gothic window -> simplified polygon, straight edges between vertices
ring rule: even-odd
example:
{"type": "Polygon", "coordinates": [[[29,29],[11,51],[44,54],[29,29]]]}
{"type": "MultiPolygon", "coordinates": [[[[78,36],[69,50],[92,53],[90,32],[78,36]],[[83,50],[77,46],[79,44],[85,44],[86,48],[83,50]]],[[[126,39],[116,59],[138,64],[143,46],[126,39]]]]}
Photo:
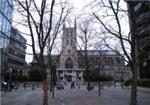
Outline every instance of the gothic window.
{"type": "Polygon", "coordinates": [[[73,68],[73,62],[71,58],[67,58],[69,59],[66,59],[65,64],[65,68],[73,68]]]}
{"type": "Polygon", "coordinates": [[[107,63],[110,64],[114,63],[113,62],[113,61],[112,57],[108,57],[107,59],[107,63]]]}
{"type": "Polygon", "coordinates": [[[71,45],[73,45],[73,40],[71,40],[71,45]]]}
{"type": "Polygon", "coordinates": [[[71,37],[72,39],[73,32],[71,30],[71,37]]]}
{"type": "Polygon", "coordinates": [[[68,37],[68,30],[67,32],[67,39],[68,37]]]}
{"type": "Polygon", "coordinates": [[[116,57],[116,60],[117,64],[121,64],[121,58],[120,57],[116,57]]]}
{"type": "Polygon", "coordinates": [[[66,45],[70,44],[69,43],[68,38],[66,41],[66,45]]]}

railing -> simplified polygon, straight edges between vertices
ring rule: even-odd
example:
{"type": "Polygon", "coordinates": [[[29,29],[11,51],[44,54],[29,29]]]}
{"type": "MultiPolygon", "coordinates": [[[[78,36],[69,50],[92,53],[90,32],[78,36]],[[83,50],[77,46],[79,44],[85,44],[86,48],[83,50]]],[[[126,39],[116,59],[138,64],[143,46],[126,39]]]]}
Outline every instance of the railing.
{"type": "Polygon", "coordinates": [[[150,32],[150,25],[149,25],[145,27],[140,30],[138,34],[139,34],[140,37],[144,37],[146,33],[148,35],[150,32]]]}
{"type": "Polygon", "coordinates": [[[143,5],[143,3],[141,2],[139,3],[134,7],[134,11],[137,13],[140,11],[143,5]]]}
{"type": "Polygon", "coordinates": [[[9,54],[9,58],[13,59],[22,63],[25,63],[25,60],[16,56],[12,55],[13,54],[9,54]]]}
{"type": "Polygon", "coordinates": [[[139,26],[150,23],[150,12],[144,12],[146,13],[142,13],[141,16],[140,14],[136,22],[138,26],[139,26]]]}

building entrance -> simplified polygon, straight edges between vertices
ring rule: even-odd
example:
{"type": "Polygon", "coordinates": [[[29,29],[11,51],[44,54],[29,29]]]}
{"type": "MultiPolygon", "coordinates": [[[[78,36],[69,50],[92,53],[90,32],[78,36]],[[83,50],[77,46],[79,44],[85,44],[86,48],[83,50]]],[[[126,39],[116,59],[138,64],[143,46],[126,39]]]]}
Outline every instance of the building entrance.
{"type": "Polygon", "coordinates": [[[66,78],[67,81],[70,82],[72,81],[72,75],[67,75],[66,78]]]}

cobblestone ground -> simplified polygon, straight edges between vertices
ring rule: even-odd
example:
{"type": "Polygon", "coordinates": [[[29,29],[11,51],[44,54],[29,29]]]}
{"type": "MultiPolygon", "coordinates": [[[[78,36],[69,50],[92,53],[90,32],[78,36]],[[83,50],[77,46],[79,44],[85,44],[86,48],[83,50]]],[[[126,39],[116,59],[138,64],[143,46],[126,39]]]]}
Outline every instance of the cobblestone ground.
{"type": "MultiPolygon", "coordinates": [[[[119,87],[115,87],[117,88],[112,87],[110,88],[106,87],[102,90],[101,91],[101,95],[99,98],[98,93],[98,88],[96,87],[90,92],[86,90],[85,86],[81,86],[80,90],[76,88],[76,89],[71,90],[69,86],[65,86],[65,89],[63,90],[55,90],[55,98],[53,99],[51,98],[51,94],[49,94],[49,105],[129,105],[130,94],[130,90],[125,88],[126,89],[122,89],[119,87]]],[[[36,88],[36,90],[32,90],[31,88],[24,89],[21,87],[17,90],[13,90],[12,92],[2,93],[1,96],[1,105],[42,105],[42,89],[40,88],[36,88]]],[[[150,92],[138,91],[138,105],[149,105],[150,103],[150,92]]]]}

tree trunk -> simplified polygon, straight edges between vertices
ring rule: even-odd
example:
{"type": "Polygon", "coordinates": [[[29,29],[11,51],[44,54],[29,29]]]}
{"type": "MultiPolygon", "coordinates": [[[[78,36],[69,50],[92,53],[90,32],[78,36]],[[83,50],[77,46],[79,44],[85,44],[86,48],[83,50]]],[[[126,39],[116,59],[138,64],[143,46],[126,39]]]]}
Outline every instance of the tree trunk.
{"type": "Polygon", "coordinates": [[[99,80],[99,96],[101,96],[101,84],[99,80]]]}
{"type": "Polygon", "coordinates": [[[52,92],[53,88],[52,84],[53,85],[52,81],[53,82],[52,78],[53,80],[53,73],[51,68],[50,73],[50,92],[52,92]]]}
{"type": "Polygon", "coordinates": [[[48,82],[49,81],[45,80],[43,82],[43,105],[48,105],[48,82]]]}
{"type": "Polygon", "coordinates": [[[53,100],[54,98],[55,93],[54,95],[55,91],[54,88],[55,90],[54,86],[54,80],[52,83],[52,96],[53,100]]]}
{"type": "Polygon", "coordinates": [[[131,94],[130,105],[137,105],[137,77],[136,64],[133,64],[131,70],[132,68],[132,79],[131,90],[131,94]]]}
{"type": "MultiPolygon", "coordinates": [[[[41,66],[43,70],[43,74],[42,72],[43,76],[43,80],[44,78],[43,85],[43,89],[42,87],[43,91],[43,105],[48,105],[48,84],[47,77],[47,73],[46,69],[45,64],[41,64],[43,65],[41,66]]],[[[44,60],[43,59],[43,61],[44,61],[44,60]]]]}

